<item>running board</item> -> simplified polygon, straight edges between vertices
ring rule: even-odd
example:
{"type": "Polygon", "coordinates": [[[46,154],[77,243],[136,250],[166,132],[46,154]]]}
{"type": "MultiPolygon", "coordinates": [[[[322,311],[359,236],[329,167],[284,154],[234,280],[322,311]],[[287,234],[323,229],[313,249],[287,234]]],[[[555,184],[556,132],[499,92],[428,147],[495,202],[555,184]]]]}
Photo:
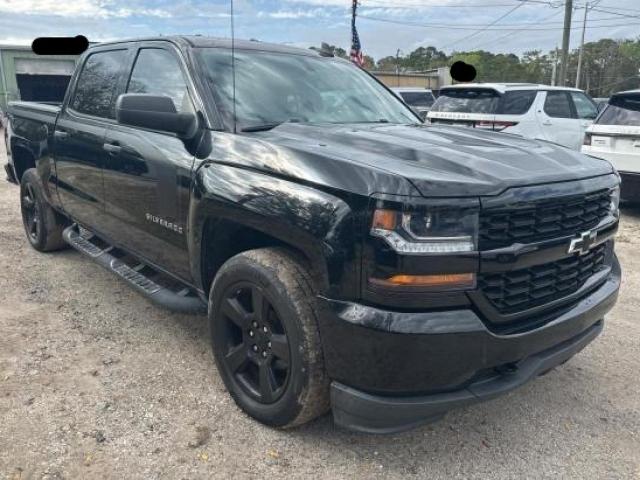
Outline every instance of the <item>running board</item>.
{"type": "Polygon", "coordinates": [[[170,310],[183,313],[198,314],[206,313],[207,306],[194,291],[151,267],[138,261],[124,251],[107,244],[91,232],[75,224],[64,230],[63,237],[66,242],[81,253],[121,278],[153,302],[170,310]]]}

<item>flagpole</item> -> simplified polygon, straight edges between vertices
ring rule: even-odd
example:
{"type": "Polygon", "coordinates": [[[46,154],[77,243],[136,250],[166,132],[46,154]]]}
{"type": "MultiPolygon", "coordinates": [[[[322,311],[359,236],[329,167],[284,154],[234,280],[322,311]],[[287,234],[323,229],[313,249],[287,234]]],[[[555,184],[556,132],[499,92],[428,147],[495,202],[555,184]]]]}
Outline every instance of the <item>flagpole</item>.
{"type": "Polygon", "coordinates": [[[356,20],[357,12],[358,0],[352,0],[352,9],[351,32],[351,45],[350,58],[352,62],[361,67],[363,66],[364,62],[359,36],[357,32],[356,25],[356,20]]]}

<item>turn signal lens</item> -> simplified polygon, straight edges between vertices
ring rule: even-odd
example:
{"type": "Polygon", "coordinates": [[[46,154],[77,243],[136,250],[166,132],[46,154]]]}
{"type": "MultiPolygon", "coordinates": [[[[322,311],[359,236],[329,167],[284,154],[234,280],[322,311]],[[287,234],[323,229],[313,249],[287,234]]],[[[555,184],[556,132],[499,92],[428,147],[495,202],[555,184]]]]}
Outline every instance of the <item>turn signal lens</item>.
{"type": "Polygon", "coordinates": [[[462,273],[460,274],[421,275],[409,275],[401,274],[392,276],[387,279],[370,279],[371,282],[382,286],[405,286],[426,287],[435,288],[439,287],[448,288],[475,288],[475,274],[471,273],[462,273]]]}
{"type": "Polygon", "coordinates": [[[372,224],[372,229],[378,229],[391,231],[396,228],[397,216],[397,212],[392,210],[382,209],[377,209],[374,213],[372,224]]]}

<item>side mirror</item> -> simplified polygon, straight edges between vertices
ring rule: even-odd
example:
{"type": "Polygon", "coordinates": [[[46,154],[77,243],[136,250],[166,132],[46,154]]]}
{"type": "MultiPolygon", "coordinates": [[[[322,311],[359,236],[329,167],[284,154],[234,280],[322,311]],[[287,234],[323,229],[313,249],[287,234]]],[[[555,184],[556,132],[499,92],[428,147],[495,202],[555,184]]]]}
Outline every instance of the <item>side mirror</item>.
{"type": "Polygon", "coordinates": [[[189,113],[178,113],[171,98],[163,95],[141,94],[128,93],[119,95],[116,104],[116,118],[119,124],[145,128],[167,132],[174,133],[183,138],[190,138],[195,134],[197,127],[196,115],[189,113]]]}

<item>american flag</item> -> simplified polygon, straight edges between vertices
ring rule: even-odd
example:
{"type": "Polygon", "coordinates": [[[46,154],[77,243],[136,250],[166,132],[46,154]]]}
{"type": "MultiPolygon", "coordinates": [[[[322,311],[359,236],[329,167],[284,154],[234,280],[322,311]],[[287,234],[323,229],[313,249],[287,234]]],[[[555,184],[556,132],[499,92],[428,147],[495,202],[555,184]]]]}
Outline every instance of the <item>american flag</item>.
{"type": "Polygon", "coordinates": [[[350,54],[350,58],[352,62],[361,67],[364,65],[364,60],[359,37],[356,27],[356,18],[357,0],[353,0],[352,11],[352,41],[350,54]]]}

